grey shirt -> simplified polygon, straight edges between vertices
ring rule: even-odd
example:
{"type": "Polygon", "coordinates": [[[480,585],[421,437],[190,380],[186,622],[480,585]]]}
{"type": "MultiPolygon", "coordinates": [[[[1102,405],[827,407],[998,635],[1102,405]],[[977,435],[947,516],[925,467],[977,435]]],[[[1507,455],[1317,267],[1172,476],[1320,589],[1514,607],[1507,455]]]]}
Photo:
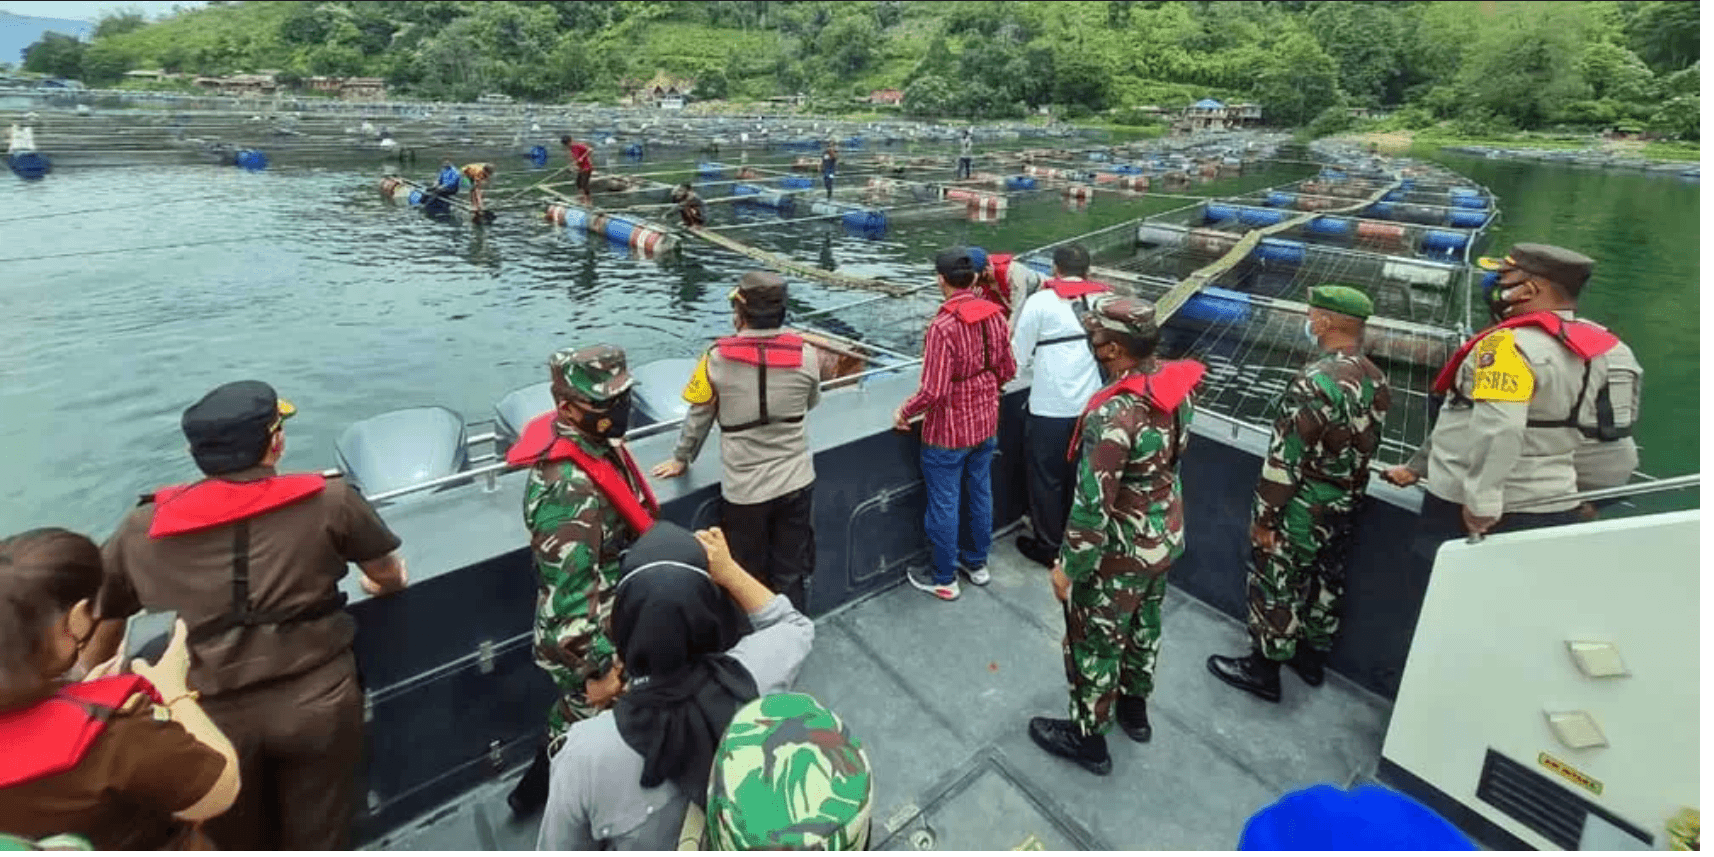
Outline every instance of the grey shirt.
{"type": "MultiPolygon", "coordinates": [[[[540,827],[537,850],[675,850],[689,801],[672,781],[647,789],[639,785],[645,760],[622,739],[610,709],[571,726],[561,751],[552,759],[549,796],[540,827]]],[[[814,622],[792,607],[784,595],[777,595],[750,618],[753,630],[727,652],[752,674],[761,696],[788,690],[810,651],[814,636],[814,622]]]]}
{"type": "MultiPolygon", "coordinates": [[[[720,446],[722,465],[722,495],[727,501],[739,504],[759,504],[807,486],[815,480],[807,439],[806,414],[820,402],[820,365],[818,352],[806,341],[801,365],[796,369],[768,368],[766,394],[770,422],[738,431],[723,431],[720,446]]],[[[761,415],[758,367],[722,357],[717,348],[710,350],[698,372],[706,371],[706,380],[714,395],[705,402],[692,401],[673,454],[675,459],[687,464],[696,458],[713,425],[738,426],[757,420],[761,415]]],[[[777,329],[739,331],[739,338],[771,337],[782,333],[777,329]]],[[[699,386],[694,378],[687,394],[699,386]]]]}

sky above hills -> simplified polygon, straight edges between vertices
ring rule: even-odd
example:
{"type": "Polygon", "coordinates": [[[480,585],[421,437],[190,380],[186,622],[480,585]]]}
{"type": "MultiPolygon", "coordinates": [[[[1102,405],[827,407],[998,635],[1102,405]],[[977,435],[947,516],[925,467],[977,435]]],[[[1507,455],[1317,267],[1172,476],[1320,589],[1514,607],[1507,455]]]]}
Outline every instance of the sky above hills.
{"type": "Polygon", "coordinates": [[[203,2],[187,2],[183,0],[0,0],[0,11],[20,16],[95,22],[104,11],[120,12],[136,9],[152,19],[169,15],[175,6],[190,8],[201,6],[203,2]]]}

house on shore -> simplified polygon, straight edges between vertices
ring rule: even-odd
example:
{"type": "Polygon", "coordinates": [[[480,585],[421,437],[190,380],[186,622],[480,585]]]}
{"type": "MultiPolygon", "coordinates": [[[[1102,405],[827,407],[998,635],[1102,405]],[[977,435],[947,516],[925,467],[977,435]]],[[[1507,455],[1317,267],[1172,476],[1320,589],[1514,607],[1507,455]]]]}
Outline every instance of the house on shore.
{"type": "Polygon", "coordinates": [[[1205,98],[1190,105],[1185,109],[1177,126],[1177,130],[1196,131],[1210,130],[1219,131],[1260,126],[1263,118],[1261,106],[1253,103],[1227,105],[1215,99],[1205,98]]]}

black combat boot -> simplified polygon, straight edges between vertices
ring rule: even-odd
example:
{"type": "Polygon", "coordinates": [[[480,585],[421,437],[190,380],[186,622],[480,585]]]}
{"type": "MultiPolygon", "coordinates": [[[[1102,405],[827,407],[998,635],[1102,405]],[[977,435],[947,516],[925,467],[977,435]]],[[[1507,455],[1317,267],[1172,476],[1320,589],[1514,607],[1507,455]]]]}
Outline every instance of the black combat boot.
{"type": "Polygon", "coordinates": [[[1286,662],[1287,666],[1291,667],[1308,686],[1319,687],[1325,680],[1325,667],[1327,653],[1312,649],[1300,642],[1297,646],[1293,658],[1286,662]]]}
{"type": "Polygon", "coordinates": [[[1038,746],[1051,754],[1073,761],[1092,773],[1103,776],[1108,775],[1113,768],[1104,735],[1084,736],[1072,721],[1065,719],[1039,718],[1031,718],[1029,726],[1029,735],[1038,746]]]}
{"type": "Polygon", "coordinates": [[[1245,657],[1210,656],[1207,661],[1208,670],[1222,681],[1234,687],[1247,691],[1264,700],[1277,703],[1281,700],[1280,662],[1269,659],[1258,650],[1254,650],[1245,657]]]}
{"type": "Polygon", "coordinates": [[[539,747],[530,767],[507,797],[507,802],[516,818],[527,818],[539,812],[544,808],[548,798],[550,777],[550,758],[545,744],[539,747]]]}
{"type": "Polygon", "coordinates": [[[1149,742],[1152,736],[1152,728],[1148,720],[1146,698],[1121,695],[1117,700],[1116,719],[1122,731],[1133,740],[1140,743],[1149,742]]]}
{"type": "Polygon", "coordinates": [[[1016,540],[1016,545],[1020,553],[1026,558],[1041,565],[1051,568],[1058,558],[1058,551],[1048,544],[1029,534],[1020,534],[1016,540]]]}

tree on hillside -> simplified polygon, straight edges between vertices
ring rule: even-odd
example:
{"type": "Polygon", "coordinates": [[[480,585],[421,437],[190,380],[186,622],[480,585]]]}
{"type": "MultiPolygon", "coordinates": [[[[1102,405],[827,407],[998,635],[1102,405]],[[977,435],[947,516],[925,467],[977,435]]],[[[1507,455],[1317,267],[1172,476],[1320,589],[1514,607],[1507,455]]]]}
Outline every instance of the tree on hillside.
{"type": "Polygon", "coordinates": [[[1508,119],[1519,128],[1539,128],[1570,104],[1585,99],[1591,93],[1581,74],[1583,43],[1578,9],[1551,3],[1503,4],[1483,25],[1458,74],[1456,89],[1470,110],[1481,110],[1508,119]]]}
{"type": "Polygon", "coordinates": [[[1278,41],[1268,53],[1252,89],[1269,124],[1291,126],[1305,125],[1339,100],[1337,66],[1311,35],[1299,32],[1290,34],[1278,41]]]}
{"type": "Polygon", "coordinates": [[[1642,3],[1632,24],[1632,47],[1640,57],[1658,72],[1671,72],[1687,67],[1699,59],[1700,35],[1700,3],[1683,0],[1655,0],[1642,3]]]}
{"type": "Polygon", "coordinates": [[[50,30],[38,41],[25,48],[23,52],[23,70],[58,77],[76,78],[81,76],[83,56],[87,46],[77,38],[50,30]]]}
{"type": "Polygon", "coordinates": [[[1321,3],[1308,16],[1306,23],[1325,52],[1333,58],[1339,69],[1339,87],[1356,102],[1367,105],[1396,104],[1402,99],[1404,85],[1402,49],[1407,23],[1403,15],[1389,6],[1376,3],[1321,3]]]}
{"type": "Polygon", "coordinates": [[[100,16],[92,35],[92,40],[98,42],[106,38],[136,31],[147,25],[147,20],[141,13],[133,11],[107,12],[100,16]]]}

